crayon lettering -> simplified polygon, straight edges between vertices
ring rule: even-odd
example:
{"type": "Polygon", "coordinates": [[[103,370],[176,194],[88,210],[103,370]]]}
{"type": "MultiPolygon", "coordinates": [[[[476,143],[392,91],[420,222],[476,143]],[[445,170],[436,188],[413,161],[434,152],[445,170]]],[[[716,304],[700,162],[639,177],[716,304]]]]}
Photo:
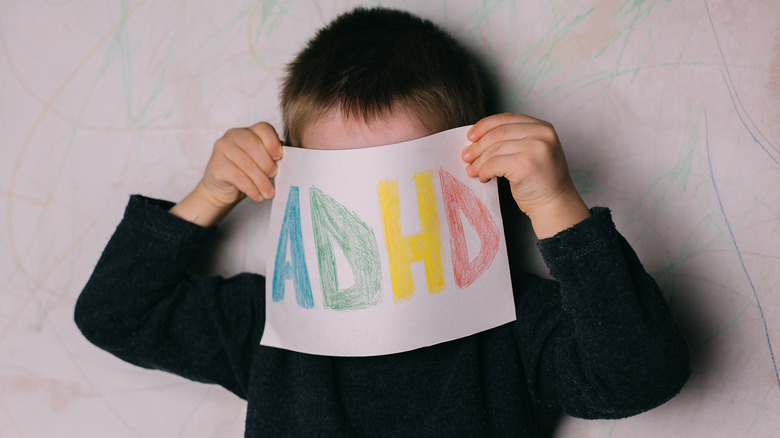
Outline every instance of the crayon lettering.
{"type": "Polygon", "coordinates": [[[444,170],[440,168],[439,173],[444,203],[450,234],[450,243],[454,275],[457,286],[461,288],[465,288],[474,282],[491,264],[498,250],[500,236],[498,228],[484,204],[479,200],[471,189],[444,170]],[[462,212],[475,230],[480,240],[480,251],[473,261],[469,261],[467,248],[463,226],[459,212],[462,212]]]}
{"type": "Polygon", "coordinates": [[[317,254],[324,307],[336,310],[362,309],[378,304],[381,300],[381,272],[379,251],[373,230],[353,212],[348,210],[334,199],[315,187],[309,190],[313,231],[317,254]],[[340,247],[346,258],[355,280],[354,286],[339,290],[337,270],[332,241],[340,247]]]}
{"type": "Polygon", "coordinates": [[[292,280],[295,291],[296,301],[300,307],[308,309],[314,306],[310,282],[305,259],[301,222],[299,194],[299,187],[291,186],[290,188],[280,233],[274,265],[272,298],[274,302],[282,301],[285,294],[286,280],[292,280]],[[289,250],[290,260],[287,262],[288,246],[289,250]]]}
{"type": "Polygon", "coordinates": [[[377,189],[389,263],[391,282],[395,301],[398,302],[410,299],[415,289],[411,271],[411,262],[423,260],[425,269],[427,286],[429,293],[437,293],[445,288],[442,264],[440,232],[434,193],[432,171],[415,172],[414,179],[417,192],[418,209],[421,231],[415,235],[402,236],[400,220],[400,203],[398,193],[398,180],[385,180],[377,183],[377,189]]]}

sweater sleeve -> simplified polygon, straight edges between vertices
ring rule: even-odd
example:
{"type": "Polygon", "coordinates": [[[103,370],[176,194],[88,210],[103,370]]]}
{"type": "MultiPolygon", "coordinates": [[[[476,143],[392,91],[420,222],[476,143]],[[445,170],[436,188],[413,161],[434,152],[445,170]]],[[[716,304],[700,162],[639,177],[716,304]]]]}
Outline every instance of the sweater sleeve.
{"type": "Polygon", "coordinates": [[[168,371],[196,381],[219,384],[241,397],[245,397],[253,347],[259,344],[264,318],[264,280],[260,275],[243,274],[227,279],[216,277],[207,278],[190,275],[187,270],[194,261],[198,250],[214,232],[180,219],[167,212],[172,204],[133,195],[129,202],[123,218],[106,247],[91,277],[77,300],[74,315],[77,326],[92,343],[126,361],[144,367],[168,371]]]}
{"type": "Polygon", "coordinates": [[[647,274],[630,245],[616,230],[608,209],[595,207],[590,218],[551,238],[539,241],[538,245],[551,274],[558,282],[538,279],[525,281],[528,289],[517,301],[520,309],[526,309],[530,317],[518,324],[518,342],[533,342],[525,361],[535,385],[531,389],[542,408],[584,418],[620,418],[640,413],[664,403],[679,392],[690,374],[688,349],[675,324],[662,293],[651,276],[647,274]]]}

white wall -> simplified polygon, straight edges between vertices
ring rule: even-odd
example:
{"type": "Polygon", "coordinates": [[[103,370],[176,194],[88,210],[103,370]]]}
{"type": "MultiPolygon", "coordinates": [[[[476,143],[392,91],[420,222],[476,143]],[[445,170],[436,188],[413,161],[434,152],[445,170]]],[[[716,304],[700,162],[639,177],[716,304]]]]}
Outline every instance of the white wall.
{"type": "MultiPolygon", "coordinates": [[[[780,359],[780,85],[780,4],[773,0],[753,1],[471,1],[390,1],[381,3],[409,9],[437,22],[478,53],[496,84],[501,110],[525,112],[552,122],[560,134],[578,187],[589,204],[610,206],[618,225],[662,287],[692,349],[694,373],[682,394],[661,408],[621,421],[564,420],[559,436],[600,437],[714,436],[743,437],[780,436],[780,388],[775,361],[780,359]]],[[[87,343],[71,321],[74,303],[132,192],[176,200],[195,186],[216,139],[228,128],[265,120],[278,124],[277,89],[281,68],[320,25],[360,2],[212,1],[56,1],[2,0],[0,18],[0,431],[2,437],[171,437],[242,436],[245,404],[222,389],[127,365],[87,343]]],[[[252,206],[246,204],[225,225],[217,270],[225,275],[258,265],[257,249],[244,240],[257,232],[252,206]]]]}

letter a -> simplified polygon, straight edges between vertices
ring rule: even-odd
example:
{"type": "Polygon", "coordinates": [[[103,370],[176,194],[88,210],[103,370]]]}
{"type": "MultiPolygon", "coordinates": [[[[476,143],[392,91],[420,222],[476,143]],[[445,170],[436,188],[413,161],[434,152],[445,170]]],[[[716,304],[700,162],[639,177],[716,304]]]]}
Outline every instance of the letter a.
{"type": "Polygon", "coordinates": [[[444,289],[444,282],[441,253],[441,244],[438,219],[434,194],[432,171],[416,172],[414,178],[417,191],[419,217],[422,229],[417,235],[401,236],[400,205],[397,180],[385,180],[377,183],[377,188],[388,255],[392,288],[396,302],[410,299],[414,290],[414,284],[411,272],[411,263],[420,260],[424,262],[427,284],[429,293],[436,293],[444,289]]]}
{"type": "Polygon", "coordinates": [[[299,193],[299,188],[291,185],[279,238],[274,267],[272,299],[276,302],[283,300],[285,293],[285,281],[292,279],[295,290],[296,301],[301,308],[313,308],[314,304],[308,272],[305,260],[301,224],[299,193]],[[288,241],[289,245],[290,261],[287,261],[288,241]]]}
{"type": "Polygon", "coordinates": [[[336,310],[362,309],[378,304],[381,300],[381,268],[378,248],[373,230],[354,213],[317,188],[310,187],[310,200],[313,229],[317,251],[324,307],[336,310]],[[351,287],[339,290],[336,264],[331,239],[335,241],[343,251],[355,279],[355,284],[351,287]]]}
{"type": "Polygon", "coordinates": [[[440,168],[439,173],[445,207],[450,233],[450,242],[454,275],[457,286],[461,288],[467,287],[477,279],[491,264],[498,250],[500,235],[497,226],[488,210],[471,189],[444,170],[440,168]],[[480,250],[474,261],[469,262],[468,254],[464,231],[459,211],[462,211],[480,238],[480,250]]]}

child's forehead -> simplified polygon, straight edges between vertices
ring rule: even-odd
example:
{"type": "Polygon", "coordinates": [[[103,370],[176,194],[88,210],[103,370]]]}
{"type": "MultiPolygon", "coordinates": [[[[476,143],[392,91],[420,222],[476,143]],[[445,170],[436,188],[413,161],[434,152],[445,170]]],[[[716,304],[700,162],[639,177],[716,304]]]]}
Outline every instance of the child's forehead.
{"type": "Polygon", "coordinates": [[[301,147],[316,149],[352,149],[397,143],[427,136],[437,132],[435,125],[409,111],[390,111],[383,115],[371,118],[359,117],[344,114],[341,110],[331,109],[322,116],[305,125],[301,131],[301,147]]]}

